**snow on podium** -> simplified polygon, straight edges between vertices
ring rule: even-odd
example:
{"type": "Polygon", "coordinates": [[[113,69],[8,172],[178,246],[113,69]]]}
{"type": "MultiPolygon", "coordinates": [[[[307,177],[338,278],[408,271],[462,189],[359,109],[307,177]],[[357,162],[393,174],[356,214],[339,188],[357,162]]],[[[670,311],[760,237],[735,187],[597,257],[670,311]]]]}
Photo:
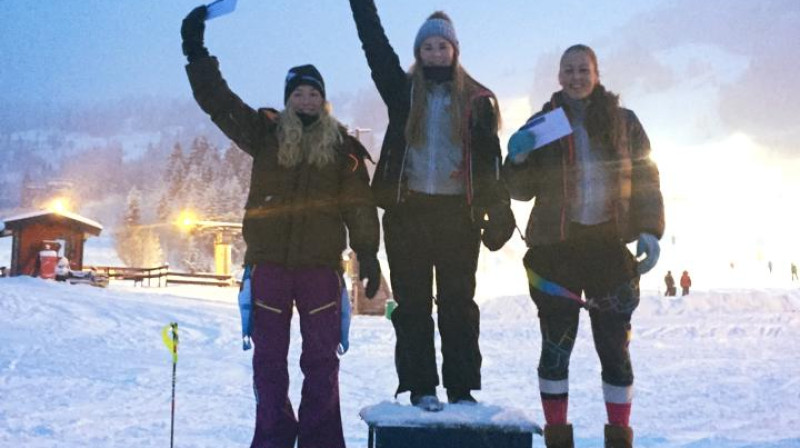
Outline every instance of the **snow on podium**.
{"type": "Polygon", "coordinates": [[[533,444],[533,434],[542,434],[542,428],[530,419],[521,411],[517,409],[479,404],[449,404],[440,412],[427,412],[413,406],[402,405],[392,402],[384,402],[361,409],[359,415],[369,426],[368,441],[368,448],[531,448],[533,444]]]}

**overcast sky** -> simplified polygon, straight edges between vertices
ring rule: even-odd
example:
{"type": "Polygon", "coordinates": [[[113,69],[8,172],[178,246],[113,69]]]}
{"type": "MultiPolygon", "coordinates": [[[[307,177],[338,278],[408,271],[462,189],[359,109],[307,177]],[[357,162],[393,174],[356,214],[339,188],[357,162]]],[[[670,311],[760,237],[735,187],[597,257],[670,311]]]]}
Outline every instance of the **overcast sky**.
{"type": "MultiPolygon", "coordinates": [[[[800,254],[800,217],[794,204],[800,195],[800,158],[796,149],[800,136],[800,91],[797,80],[800,69],[800,46],[796,45],[800,21],[799,0],[480,0],[376,0],[388,36],[406,67],[412,63],[412,43],[419,26],[432,11],[442,9],[452,16],[461,44],[462,63],[472,75],[497,93],[504,116],[503,141],[557,90],[558,59],[565,48],[578,42],[592,46],[599,56],[601,81],[622,96],[623,104],[637,113],[652,141],[654,159],[658,161],[667,208],[667,241],[682,241],[727,260],[733,247],[739,247],[736,258],[791,259],[800,254]]],[[[12,111],[15,104],[97,102],[145,95],[191,100],[178,31],[184,16],[199,4],[192,0],[92,0],[66,1],[0,0],[0,107],[12,111]]],[[[241,0],[235,13],[207,22],[206,45],[221,61],[222,71],[232,88],[250,105],[281,107],[285,73],[290,66],[314,62],[326,80],[328,96],[347,124],[383,132],[385,112],[375,92],[356,34],[347,0],[241,0]]]]}
{"type": "MultiPolygon", "coordinates": [[[[595,3],[582,0],[504,0],[496,2],[471,0],[376,0],[390,39],[405,65],[412,63],[412,42],[419,25],[433,10],[442,9],[452,16],[462,45],[462,62],[474,76],[494,90],[511,111],[505,127],[515,129],[528,111],[518,112],[521,103],[537,109],[556,88],[557,57],[571,44],[583,42],[597,49],[603,83],[622,94],[623,102],[638,112],[650,134],[667,136],[681,144],[698,143],[740,132],[773,149],[791,153],[800,134],[796,124],[800,115],[800,96],[795,79],[800,71],[800,46],[794,44],[800,24],[800,2],[793,0],[610,0],[595,3]]],[[[106,0],[56,1],[0,0],[0,38],[2,103],[96,101],[141,95],[188,97],[190,93],[183,69],[179,32],[182,17],[200,3],[189,0],[110,1],[106,0]]],[[[206,46],[221,59],[223,72],[233,88],[248,102],[256,106],[281,104],[284,74],[289,66],[310,62],[318,66],[326,80],[330,99],[373,88],[346,0],[240,0],[236,12],[207,23],[206,46]]]]}

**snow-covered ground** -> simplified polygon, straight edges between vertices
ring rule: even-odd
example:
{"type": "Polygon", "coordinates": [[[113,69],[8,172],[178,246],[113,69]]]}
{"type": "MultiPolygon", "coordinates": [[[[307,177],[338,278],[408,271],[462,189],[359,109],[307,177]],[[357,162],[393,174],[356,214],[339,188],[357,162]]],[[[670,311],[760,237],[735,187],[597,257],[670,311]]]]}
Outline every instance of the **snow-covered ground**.
{"type": "MultiPolygon", "coordinates": [[[[21,277],[0,279],[0,447],[164,447],[169,443],[172,364],[159,332],[171,320],[179,323],[180,340],[176,393],[175,447],[240,447],[249,445],[254,421],[254,400],[251,387],[251,352],[241,351],[235,289],[194,287],[138,288],[115,282],[106,289],[21,277]]],[[[800,290],[796,288],[700,290],[682,298],[665,298],[647,291],[634,317],[632,350],[637,380],[632,420],[638,447],[800,447],[800,290]]],[[[483,389],[475,394],[486,405],[513,407],[535,422],[542,421],[536,378],[536,362],[540,348],[535,309],[526,295],[499,296],[482,301],[483,389]]],[[[342,359],[340,375],[345,436],[349,447],[366,446],[367,426],[357,415],[362,408],[392,399],[396,383],[393,362],[394,335],[390,322],[382,317],[354,316],[350,350],[342,359]]],[[[600,447],[605,414],[599,378],[599,366],[584,317],[572,361],[570,414],[579,447],[600,447]]],[[[299,329],[295,321],[291,353],[291,397],[297,406],[302,376],[299,370],[299,329]]],[[[406,405],[408,396],[399,396],[399,402],[406,405]]],[[[537,436],[533,446],[543,446],[537,436]]]]}

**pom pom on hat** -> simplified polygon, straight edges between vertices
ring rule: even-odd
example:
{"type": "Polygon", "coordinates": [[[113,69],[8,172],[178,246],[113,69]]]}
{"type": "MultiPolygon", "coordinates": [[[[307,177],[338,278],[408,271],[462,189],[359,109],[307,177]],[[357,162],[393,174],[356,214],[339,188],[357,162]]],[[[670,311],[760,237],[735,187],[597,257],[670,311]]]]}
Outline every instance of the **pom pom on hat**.
{"type": "Polygon", "coordinates": [[[417,55],[422,44],[426,39],[435,36],[441,37],[450,42],[458,54],[459,50],[459,42],[450,17],[445,13],[441,11],[437,11],[432,14],[421,26],[416,36],[414,44],[414,53],[417,55]]]}

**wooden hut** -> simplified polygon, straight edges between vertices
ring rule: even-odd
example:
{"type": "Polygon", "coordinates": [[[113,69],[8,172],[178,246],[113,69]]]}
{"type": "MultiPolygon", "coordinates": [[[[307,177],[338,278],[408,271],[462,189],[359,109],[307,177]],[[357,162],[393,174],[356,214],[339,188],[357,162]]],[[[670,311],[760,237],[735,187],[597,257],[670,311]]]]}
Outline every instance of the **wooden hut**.
{"type": "Polygon", "coordinates": [[[4,227],[0,233],[0,237],[13,237],[12,254],[9,275],[13,276],[22,275],[33,275],[36,270],[38,254],[46,245],[59,247],[59,255],[67,257],[70,261],[70,269],[75,270],[81,270],[83,266],[84,243],[89,236],[98,236],[102,230],[102,225],[94,221],[70,212],[43,211],[45,210],[23,214],[4,219],[4,227]]]}

